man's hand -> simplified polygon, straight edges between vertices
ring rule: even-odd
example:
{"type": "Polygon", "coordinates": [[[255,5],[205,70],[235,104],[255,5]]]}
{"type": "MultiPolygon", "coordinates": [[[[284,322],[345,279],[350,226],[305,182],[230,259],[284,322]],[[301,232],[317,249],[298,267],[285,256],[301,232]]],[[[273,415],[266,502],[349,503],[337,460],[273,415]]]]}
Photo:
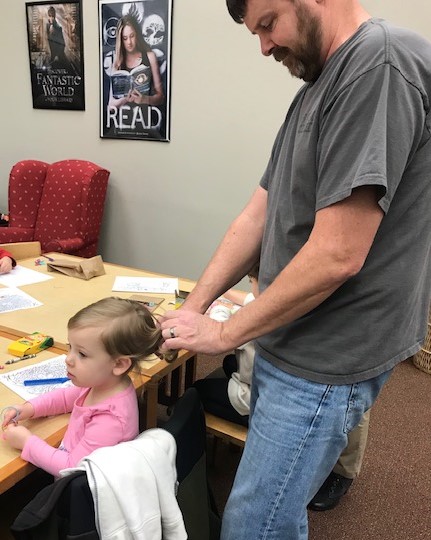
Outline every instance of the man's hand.
{"type": "Polygon", "coordinates": [[[225,336],[224,332],[226,323],[215,321],[206,316],[183,308],[177,310],[166,312],[161,320],[162,335],[165,341],[161,349],[184,349],[209,354],[217,354],[230,351],[235,347],[235,344],[229,343],[225,336]]]}

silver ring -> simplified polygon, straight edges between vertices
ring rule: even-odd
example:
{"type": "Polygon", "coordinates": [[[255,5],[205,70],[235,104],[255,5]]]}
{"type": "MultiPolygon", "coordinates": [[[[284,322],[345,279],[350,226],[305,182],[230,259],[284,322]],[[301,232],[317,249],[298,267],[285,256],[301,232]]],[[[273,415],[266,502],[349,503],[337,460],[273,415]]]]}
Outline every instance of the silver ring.
{"type": "Polygon", "coordinates": [[[172,328],[169,328],[170,337],[173,338],[177,337],[176,336],[175,331],[175,327],[170,327],[172,328]]]}

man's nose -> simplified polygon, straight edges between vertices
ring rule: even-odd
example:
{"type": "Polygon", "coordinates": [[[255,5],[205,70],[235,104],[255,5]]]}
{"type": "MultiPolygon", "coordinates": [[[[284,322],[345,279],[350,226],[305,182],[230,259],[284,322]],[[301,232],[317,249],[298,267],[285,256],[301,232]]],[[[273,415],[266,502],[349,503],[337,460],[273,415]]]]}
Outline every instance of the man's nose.
{"type": "Polygon", "coordinates": [[[259,36],[261,48],[261,51],[264,56],[271,56],[273,49],[274,51],[275,45],[272,41],[272,40],[264,36],[259,36]]]}

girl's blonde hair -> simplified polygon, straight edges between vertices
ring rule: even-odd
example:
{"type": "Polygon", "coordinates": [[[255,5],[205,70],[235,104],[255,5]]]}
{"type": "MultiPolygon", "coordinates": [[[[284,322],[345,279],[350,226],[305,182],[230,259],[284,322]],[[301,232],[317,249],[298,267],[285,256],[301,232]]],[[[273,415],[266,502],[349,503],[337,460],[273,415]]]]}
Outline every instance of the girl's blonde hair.
{"type": "Polygon", "coordinates": [[[129,356],[132,360],[132,367],[138,361],[153,353],[157,352],[162,339],[161,330],[154,317],[144,304],[137,301],[115,297],[109,297],[98,301],[78,311],[68,322],[68,330],[87,327],[105,327],[101,335],[102,342],[108,354],[115,358],[119,356],[129,356]]]}

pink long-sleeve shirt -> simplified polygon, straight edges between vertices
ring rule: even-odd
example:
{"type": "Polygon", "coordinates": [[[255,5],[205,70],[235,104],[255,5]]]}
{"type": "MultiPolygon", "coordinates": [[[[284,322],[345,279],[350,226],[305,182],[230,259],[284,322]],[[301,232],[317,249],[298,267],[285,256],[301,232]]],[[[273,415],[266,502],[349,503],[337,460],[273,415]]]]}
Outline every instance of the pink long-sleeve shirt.
{"type": "Polygon", "coordinates": [[[59,476],[59,471],[63,469],[76,466],[81,459],[100,447],[111,446],[134,439],[139,434],[138,406],[136,392],[132,383],[126,389],[95,405],[87,406],[82,405],[90,389],[77,387],[60,388],[42,395],[30,401],[34,408],[35,413],[33,418],[55,415],[71,412],[69,424],[62,442],[58,448],[54,448],[38,437],[33,435],[27,440],[22,450],[21,457],[55,476],[59,476]]]}

